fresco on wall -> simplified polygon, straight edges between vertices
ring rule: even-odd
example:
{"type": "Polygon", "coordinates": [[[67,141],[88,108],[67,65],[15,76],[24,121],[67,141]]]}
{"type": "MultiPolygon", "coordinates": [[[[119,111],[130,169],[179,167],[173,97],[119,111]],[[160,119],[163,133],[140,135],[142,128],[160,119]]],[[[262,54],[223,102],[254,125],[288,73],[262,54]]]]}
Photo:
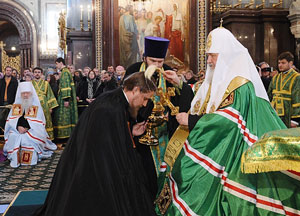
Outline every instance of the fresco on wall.
{"type": "Polygon", "coordinates": [[[120,57],[120,64],[126,67],[136,62],[141,61],[144,51],[144,37],[149,36],[162,37],[170,40],[168,52],[166,59],[170,58],[170,56],[174,56],[178,59],[186,64],[189,64],[189,52],[188,47],[189,29],[189,19],[188,8],[189,10],[188,0],[151,0],[145,1],[119,0],[119,35],[120,57]]]}

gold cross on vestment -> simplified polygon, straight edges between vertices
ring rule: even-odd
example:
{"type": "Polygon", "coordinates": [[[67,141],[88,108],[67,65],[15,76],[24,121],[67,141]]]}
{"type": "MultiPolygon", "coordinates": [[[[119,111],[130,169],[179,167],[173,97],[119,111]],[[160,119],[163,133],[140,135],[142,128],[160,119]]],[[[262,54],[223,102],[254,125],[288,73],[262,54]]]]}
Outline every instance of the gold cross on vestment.
{"type": "Polygon", "coordinates": [[[223,18],[221,18],[220,23],[220,28],[224,27],[223,26],[223,18]]]}
{"type": "Polygon", "coordinates": [[[2,42],[4,41],[0,41],[0,49],[1,49],[5,48],[3,47],[7,45],[4,43],[2,42]]]}

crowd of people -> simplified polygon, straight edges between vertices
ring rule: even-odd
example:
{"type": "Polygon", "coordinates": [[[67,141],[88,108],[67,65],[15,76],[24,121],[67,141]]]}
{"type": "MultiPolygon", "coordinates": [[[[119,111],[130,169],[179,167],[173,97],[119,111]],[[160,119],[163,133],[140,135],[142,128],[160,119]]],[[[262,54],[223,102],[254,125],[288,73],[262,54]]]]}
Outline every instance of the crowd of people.
{"type": "Polygon", "coordinates": [[[300,120],[300,75],[294,68],[294,56],[289,52],[284,52],[278,56],[278,71],[274,72],[266,62],[255,65],[247,50],[227,29],[221,27],[213,30],[208,36],[206,49],[207,55],[207,70],[196,74],[187,68],[175,69],[164,63],[170,40],[157,37],[145,37],[143,61],[134,63],[127,68],[108,66],[107,70],[91,69],[87,66],[82,70],[76,70],[74,65],[65,65],[64,59],[60,58],[55,61],[57,72],[46,76],[46,82],[43,76],[43,70],[37,67],[23,77],[24,82],[19,83],[12,75],[12,68],[6,67],[4,77],[0,81],[0,106],[12,105],[5,130],[5,153],[14,168],[22,164],[35,164],[40,159],[51,156],[56,147],[52,140],[68,140],[54,176],[44,205],[36,211],[34,215],[96,215],[100,213],[104,215],[258,215],[279,214],[296,215],[300,214],[300,175],[299,144],[300,136],[294,130],[282,133],[290,135],[289,139],[279,139],[282,130],[298,127],[300,120]],[[147,128],[149,117],[165,98],[160,92],[168,95],[171,87],[175,90],[169,101],[178,109],[178,113],[173,113],[170,107],[165,107],[162,112],[163,118],[167,120],[152,129],[153,136],[158,138],[158,145],[144,144],[139,140],[147,128]],[[34,78],[29,82],[29,76],[34,78]]]}
{"type": "MultiPolygon", "coordinates": [[[[9,66],[7,66],[0,82],[1,83],[0,90],[0,106],[3,106],[13,104],[18,84],[19,82],[29,81],[33,84],[40,98],[46,119],[46,129],[52,141],[55,138],[61,139],[70,137],[67,134],[63,136],[58,135],[54,138],[53,120],[54,113],[53,110],[59,110],[58,99],[60,88],[64,88],[61,82],[61,87],[59,88],[60,80],[66,80],[65,76],[62,78],[62,71],[57,68],[56,72],[50,68],[46,71],[39,67],[31,68],[25,68],[22,75],[15,69],[9,66]],[[11,80],[11,83],[7,81],[5,80],[11,80]],[[5,93],[7,97],[3,97],[5,93]]],[[[106,70],[101,71],[97,68],[84,67],[83,69],[75,69],[75,65],[68,65],[67,68],[71,75],[70,79],[66,81],[70,84],[73,80],[76,94],[77,110],[79,117],[88,105],[97,97],[103,93],[118,88],[122,83],[126,71],[124,67],[120,65],[116,67],[109,65],[106,70]]],[[[194,84],[199,84],[200,86],[206,76],[203,70],[197,74],[187,68],[183,68],[179,69],[175,68],[174,70],[178,70],[177,74],[179,78],[183,80],[183,82],[188,84],[193,88],[194,84]]]]}

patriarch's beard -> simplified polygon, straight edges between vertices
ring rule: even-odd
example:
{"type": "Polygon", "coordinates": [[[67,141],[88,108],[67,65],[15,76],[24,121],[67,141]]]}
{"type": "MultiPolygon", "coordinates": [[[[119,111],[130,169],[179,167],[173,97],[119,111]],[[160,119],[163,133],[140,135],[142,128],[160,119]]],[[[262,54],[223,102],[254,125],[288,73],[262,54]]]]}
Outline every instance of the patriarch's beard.
{"type": "Polygon", "coordinates": [[[30,106],[31,108],[32,104],[32,100],[33,102],[32,97],[30,97],[26,99],[22,98],[22,106],[23,112],[27,113],[27,112],[30,106]]]}

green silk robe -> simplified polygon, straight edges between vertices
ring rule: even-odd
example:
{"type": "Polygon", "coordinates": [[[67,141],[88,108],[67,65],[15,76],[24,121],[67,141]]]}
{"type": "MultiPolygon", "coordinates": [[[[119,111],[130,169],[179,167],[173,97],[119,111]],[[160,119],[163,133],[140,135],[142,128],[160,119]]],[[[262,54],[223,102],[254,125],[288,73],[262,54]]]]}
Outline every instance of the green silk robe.
{"type": "MultiPolygon", "coordinates": [[[[218,108],[215,112],[207,114],[201,117],[185,142],[171,172],[160,176],[159,183],[160,190],[158,198],[164,198],[159,202],[162,207],[170,200],[170,204],[167,209],[165,215],[175,216],[184,215],[226,216],[233,215],[238,216],[247,215],[279,215],[283,214],[290,215],[295,211],[299,216],[300,210],[300,173],[298,178],[291,177],[287,174],[282,172],[251,174],[245,174],[241,172],[241,159],[243,152],[253,145],[260,136],[269,131],[286,128],[274,110],[266,100],[256,97],[254,87],[250,81],[233,91],[234,101],[218,108]]],[[[161,216],[158,203],[155,210],[161,216]]]]}
{"type": "Polygon", "coordinates": [[[286,73],[280,73],[274,76],[269,86],[268,95],[272,105],[276,111],[279,116],[288,128],[290,127],[291,119],[300,117],[300,74],[291,69],[286,73]]]}
{"type": "Polygon", "coordinates": [[[63,68],[61,74],[61,76],[59,82],[59,88],[57,101],[58,101],[59,106],[56,110],[55,109],[53,122],[54,126],[54,130],[55,138],[62,139],[71,137],[70,136],[72,131],[75,127],[76,124],[78,120],[78,114],[77,107],[76,92],[74,82],[71,74],[67,68],[63,68]],[[70,101],[69,102],[69,107],[66,108],[64,105],[64,100],[70,101]]]}
{"type": "Polygon", "coordinates": [[[269,172],[275,171],[288,170],[291,172],[300,172],[300,127],[295,128],[283,129],[269,132],[265,134],[250,148],[243,154],[242,159],[242,164],[241,169],[246,173],[269,172]]]}
{"type": "Polygon", "coordinates": [[[58,107],[58,104],[56,99],[51,88],[51,87],[47,81],[40,79],[39,81],[35,80],[32,81],[32,83],[36,91],[40,101],[41,105],[42,106],[46,121],[46,130],[48,134],[50,139],[53,140],[54,138],[54,133],[53,129],[51,113],[50,114],[50,109],[52,110],[57,107],[58,107]]]}

